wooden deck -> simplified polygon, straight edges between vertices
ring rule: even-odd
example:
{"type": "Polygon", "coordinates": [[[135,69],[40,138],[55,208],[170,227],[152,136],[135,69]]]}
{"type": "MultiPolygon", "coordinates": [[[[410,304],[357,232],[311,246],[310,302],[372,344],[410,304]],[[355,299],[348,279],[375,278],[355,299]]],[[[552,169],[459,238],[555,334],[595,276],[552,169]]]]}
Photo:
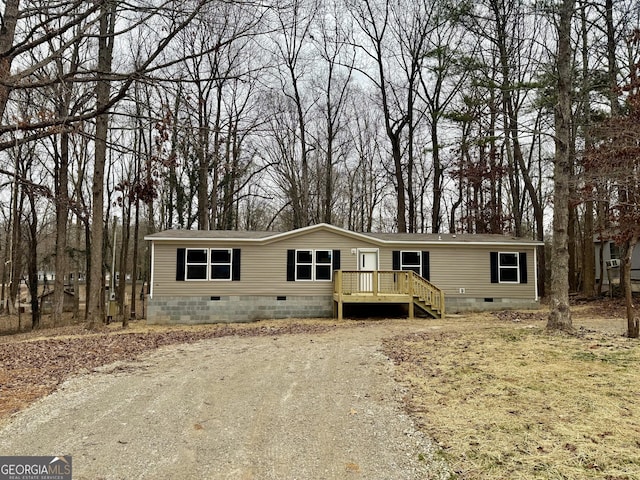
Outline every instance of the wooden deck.
{"type": "Polygon", "coordinates": [[[445,304],[444,293],[440,289],[412,271],[350,271],[336,270],[334,274],[334,316],[343,319],[343,303],[375,304],[379,303],[396,304],[407,304],[410,318],[414,318],[415,306],[435,318],[443,318],[445,314],[445,304]]]}

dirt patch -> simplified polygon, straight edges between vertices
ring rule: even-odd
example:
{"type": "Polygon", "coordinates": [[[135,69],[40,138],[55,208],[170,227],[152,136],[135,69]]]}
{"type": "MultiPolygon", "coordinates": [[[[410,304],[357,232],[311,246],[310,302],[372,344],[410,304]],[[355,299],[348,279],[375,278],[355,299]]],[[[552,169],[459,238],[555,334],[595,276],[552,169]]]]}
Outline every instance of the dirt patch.
{"type": "MultiPolygon", "coordinates": [[[[112,363],[66,381],[56,391],[9,420],[0,432],[0,450],[9,454],[31,455],[53,452],[73,455],[74,479],[173,478],[292,479],[296,478],[447,479],[451,474],[434,447],[403,410],[404,388],[393,380],[393,364],[380,351],[381,338],[431,328],[425,321],[361,322],[346,322],[338,327],[326,322],[238,329],[237,334],[166,346],[128,361],[112,363]]],[[[128,346],[142,343],[128,335],[112,335],[111,341],[125,341],[128,346]]],[[[82,338],[85,346],[105,344],[107,337],[82,338]]],[[[167,332],[159,336],[145,335],[163,341],[178,334],[167,332]]],[[[119,342],[122,356],[130,355],[119,342]]]]}
{"type": "Polygon", "coordinates": [[[135,359],[142,353],[169,345],[197,342],[201,340],[229,336],[273,336],[306,333],[321,333],[335,328],[372,325],[361,323],[349,322],[343,323],[338,327],[333,321],[261,322],[243,325],[210,325],[188,328],[183,326],[167,327],[148,326],[143,322],[135,322],[130,329],[124,330],[115,325],[107,326],[102,333],[90,332],[80,325],[37,330],[0,338],[0,363],[3,367],[0,376],[0,421],[24,408],[35,400],[54,391],[62,382],[74,375],[88,373],[100,366],[117,361],[127,361],[135,359]]]}

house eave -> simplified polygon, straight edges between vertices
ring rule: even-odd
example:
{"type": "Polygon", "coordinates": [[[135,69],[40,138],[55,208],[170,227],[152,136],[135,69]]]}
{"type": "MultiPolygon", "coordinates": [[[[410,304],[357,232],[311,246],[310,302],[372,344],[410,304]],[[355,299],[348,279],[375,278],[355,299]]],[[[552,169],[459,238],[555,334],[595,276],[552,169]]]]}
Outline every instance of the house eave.
{"type": "Polygon", "coordinates": [[[164,236],[160,233],[145,236],[144,240],[153,242],[206,243],[263,244],[270,244],[288,238],[292,238],[316,231],[329,231],[364,242],[381,246],[391,246],[395,245],[402,246],[435,246],[439,245],[456,246],[468,245],[473,246],[505,246],[534,247],[543,246],[544,242],[508,237],[503,241],[495,239],[487,240],[468,240],[469,236],[465,236],[458,239],[435,239],[429,238],[417,239],[380,238],[373,234],[355,232],[331,225],[322,223],[286,232],[276,232],[269,234],[265,232],[264,236],[255,237],[213,236],[215,231],[211,231],[211,236],[202,235],[198,236],[181,236],[170,235],[164,236]]]}

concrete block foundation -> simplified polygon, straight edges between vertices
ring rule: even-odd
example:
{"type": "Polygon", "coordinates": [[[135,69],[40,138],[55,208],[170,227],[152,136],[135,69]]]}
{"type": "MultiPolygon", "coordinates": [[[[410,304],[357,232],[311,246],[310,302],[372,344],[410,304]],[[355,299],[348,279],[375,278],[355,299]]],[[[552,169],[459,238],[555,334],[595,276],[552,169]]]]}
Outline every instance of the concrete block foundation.
{"type": "Polygon", "coordinates": [[[201,297],[156,297],[148,300],[147,320],[148,324],[197,324],[216,323],[249,322],[266,319],[305,318],[331,317],[333,313],[332,306],[332,296],[223,296],[201,297]]]}

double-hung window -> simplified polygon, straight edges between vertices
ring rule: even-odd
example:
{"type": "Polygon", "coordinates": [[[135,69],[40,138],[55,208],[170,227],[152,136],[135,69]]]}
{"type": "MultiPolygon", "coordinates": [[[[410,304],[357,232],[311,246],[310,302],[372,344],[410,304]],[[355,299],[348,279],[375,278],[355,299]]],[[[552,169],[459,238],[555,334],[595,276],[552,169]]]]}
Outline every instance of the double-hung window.
{"type": "Polygon", "coordinates": [[[185,280],[207,280],[208,253],[208,249],[186,249],[186,259],[185,280]]]}
{"type": "Polygon", "coordinates": [[[296,250],[295,255],[295,280],[322,281],[332,281],[332,250],[296,250]]]}
{"type": "Polygon", "coordinates": [[[210,249],[210,280],[232,280],[232,249],[210,249]]]}
{"type": "Polygon", "coordinates": [[[332,279],[332,250],[315,250],[315,280],[322,281],[320,280],[331,281],[332,279]]]}
{"type": "Polygon", "coordinates": [[[499,252],[498,257],[498,261],[499,283],[520,283],[519,272],[520,272],[519,257],[519,253],[503,252],[499,252]]]}
{"type": "Polygon", "coordinates": [[[422,267],[422,253],[419,251],[400,251],[400,270],[411,270],[418,274],[422,276],[421,265],[422,267]]]}
{"type": "Polygon", "coordinates": [[[430,280],[430,251],[416,251],[408,250],[404,251],[394,250],[392,253],[392,269],[395,270],[413,271],[425,279],[430,280]]]}
{"type": "Polygon", "coordinates": [[[176,280],[181,281],[240,281],[240,250],[227,248],[220,249],[196,248],[187,248],[185,249],[178,249],[177,256],[178,265],[176,275],[176,280]]]}

